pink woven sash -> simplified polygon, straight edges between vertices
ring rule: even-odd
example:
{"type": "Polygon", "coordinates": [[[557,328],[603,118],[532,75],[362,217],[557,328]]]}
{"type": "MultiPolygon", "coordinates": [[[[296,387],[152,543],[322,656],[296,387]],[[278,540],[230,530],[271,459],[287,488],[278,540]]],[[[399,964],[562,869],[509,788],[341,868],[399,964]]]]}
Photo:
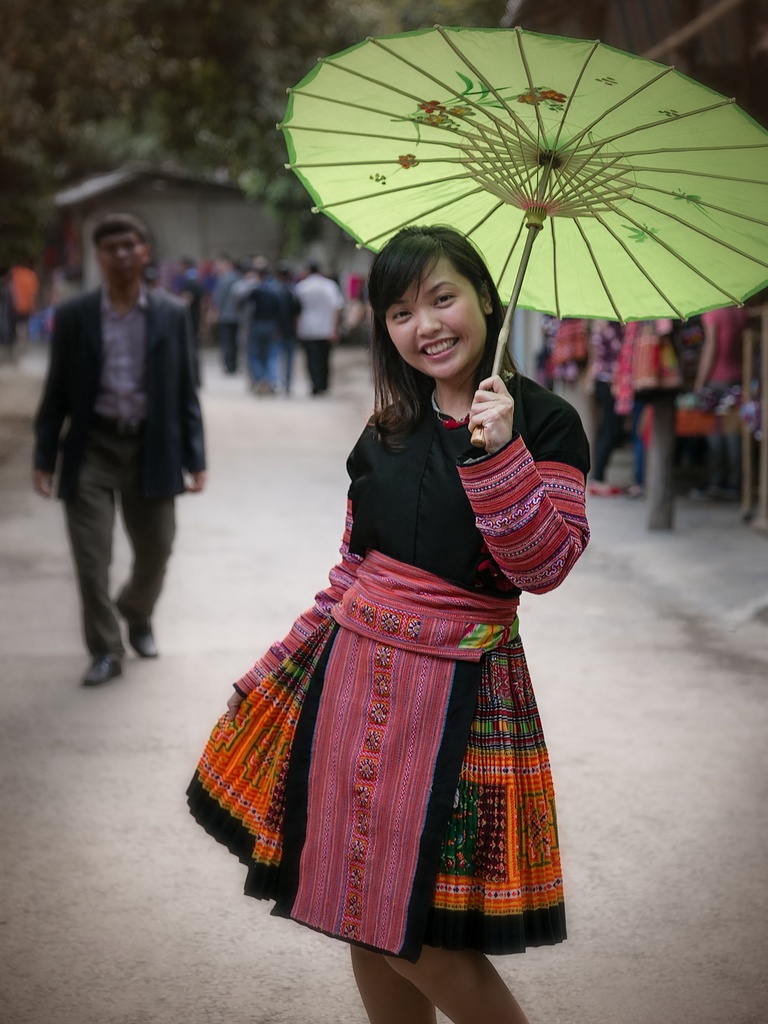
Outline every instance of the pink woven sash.
{"type": "Polygon", "coordinates": [[[474,592],[449,583],[439,577],[374,551],[367,554],[357,573],[355,582],[331,611],[333,618],[342,626],[360,635],[406,650],[452,660],[478,661],[484,652],[507,643],[518,633],[517,599],[491,596],[483,592],[474,592]]]}

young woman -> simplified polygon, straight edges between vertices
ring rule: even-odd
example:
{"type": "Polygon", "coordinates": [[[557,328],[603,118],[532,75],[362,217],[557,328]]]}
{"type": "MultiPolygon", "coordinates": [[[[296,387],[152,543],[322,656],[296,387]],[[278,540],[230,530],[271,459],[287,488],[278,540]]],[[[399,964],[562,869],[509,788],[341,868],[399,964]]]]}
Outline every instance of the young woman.
{"type": "Polygon", "coordinates": [[[408,228],[398,233],[374,259],[369,278],[375,411],[348,459],[350,484],[341,559],[313,605],[239,682],[204,752],[188,794],[196,819],[248,866],[245,893],[275,900],[274,912],[351,943],[353,970],[371,1024],[434,1024],[436,1006],[455,1024],[525,1024],[524,1014],[486,957],[565,939],[564,909],[554,799],[548,756],[518,630],[517,606],[522,590],[543,593],[561,584],[589,541],[584,499],[589,448],[578,416],[567,403],[518,373],[507,356],[499,376],[490,375],[503,310],[487,268],[469,241],[449,228],[408,228]],[[470,446],[473,429],[482,428],[484,449],[470,446]]]}

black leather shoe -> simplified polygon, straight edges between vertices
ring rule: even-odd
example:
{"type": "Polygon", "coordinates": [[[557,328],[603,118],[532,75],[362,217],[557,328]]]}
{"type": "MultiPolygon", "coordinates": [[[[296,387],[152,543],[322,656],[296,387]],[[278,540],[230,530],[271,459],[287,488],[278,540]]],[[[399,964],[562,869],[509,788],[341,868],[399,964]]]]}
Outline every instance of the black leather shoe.
{"type": "Polygon", "coordinates": [[[138,655],[143,658],[158,658],[158,652],[153,636],[151,624],[150,620],[144,620],[143,622],[129,626],[129,642],[138,655]]]}
{"type": "Polygon", "coordinates": [[[120,659],[112,655],[106,655],[94,658],[93,662],[90,668],[83,678],[82,685],[87,686],[96,686],[105,683],[122,674],[122,667],[120,659]]]}

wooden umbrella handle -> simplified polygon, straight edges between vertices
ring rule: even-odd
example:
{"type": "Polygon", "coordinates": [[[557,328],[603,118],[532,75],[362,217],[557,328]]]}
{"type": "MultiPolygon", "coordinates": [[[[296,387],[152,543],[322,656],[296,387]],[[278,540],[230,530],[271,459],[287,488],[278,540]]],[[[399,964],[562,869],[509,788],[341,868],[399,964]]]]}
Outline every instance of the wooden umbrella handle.
{"type": "MultiPolygon", "coordinates": [[[[524,277],[529,263],[532,247],[546,217],[546,211],[543,205],[530,208],[526,211],[527,235],[510,302],[507,308],[497,342],[492,372],[492,376],[498,375],[500,369],[503,356],[509,337],[512,317],[516,308],[524,277]]],[[[473,430],[471,437],[471,444],[476,447],[485,448],[483,427],[478,427],[473,430]]],[[[551,169],[551,163],[547,168],[543,179],[539,186],[542,193],[551,169]]]]}
{"type": "MultiPolygon", "coordinates": [[[[511,321],[514,310],[514,306],[510,304],[506,311],[503,323],[498,336],[491,376],[498,375],[503,357],[508,341],[510,331],[511,321]]],[[[484,430],[482,426],[478,426],[472,431],[470,439],[472,446],[479,448],[485,448],[485,441],[484,430]]]]}
{"type": "Polygon", "coordinates": [[[484,448],[485,446],[485,438],[483,426],[478,426],[472,431],[471,438],[471,443],[473,447],[484,448]]]}

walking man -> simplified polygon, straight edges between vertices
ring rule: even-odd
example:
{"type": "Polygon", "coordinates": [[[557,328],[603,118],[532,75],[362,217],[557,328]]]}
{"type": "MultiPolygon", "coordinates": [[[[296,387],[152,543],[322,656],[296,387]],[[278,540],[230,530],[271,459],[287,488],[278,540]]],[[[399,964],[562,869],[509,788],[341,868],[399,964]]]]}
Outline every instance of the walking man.
{"type": "Polygon", "coordinates": [[[296,325],[301,306],[295,292],[295,287],[290,269],[287,264],[282,263],[276,268],[275,284],[280,303],[279,340],[282,358],[280,368],[281,379],[279,383],[285,396],[291,393],[292,375],[296,341],[296,325]]]}
{"type": "Polygon", "coordinates": [[[302,308],[297,323],[297,335],[305,350],[308,372],[311,382],[312,394],[316,396],[327,393],[329,382],[330,347],[338,341],[339,321],[344,299],[337,283],[321,274],[317,263],[311,262],[307,266],[307,275],[295,285],[295,292],[302,308]]]}
{"type": "Polygon", "coordinates": [[[280,333],[281,307],[280,295],[269,271],[269,265],[264,257],[257,257],[253,263],[253,282],[243,301],[250,313],[247,353],[251,390],[257,395],[275,395],[279,389],[280,333]]]}
{"type": "Polygon", "coordinates": [[[237,303],[237,293],[235,286],[242,276],[229,256],[222,255],[217,262],[217,274],[212,299],[216,321],[217,338],[225,372],[230,375],[236,373],[238,357],[238,335],[240,319],[237,303]]]}
{"type": "Polygon", "coordinates": [[[102,684],[122,673],[123,644],[114,606],[127,623],[129,643],[141,658],[157,657],[151,617],[161,589],[175,534],[174,497],[185,490],[202,492],[206,477],[202,418],[196,390],[194,346],[189,311],[183,302],[159,290],[147,290],[142,275],[150,254],[145,224],[130,215],[110,214],[98,222],[92,237],[103,279],[103,287],[65,302],[55,312],[49,369],[35,423],[33,486],[39,494],[51,498],[62,430],[57,496],[63,500],[71,549],[80,591],[84,637],[93,662],[81,682],[88,686],[102,684]],[[109,588],[115,506],[118,501],[133,553],[132,573],[112,605],[109,588]]]}

